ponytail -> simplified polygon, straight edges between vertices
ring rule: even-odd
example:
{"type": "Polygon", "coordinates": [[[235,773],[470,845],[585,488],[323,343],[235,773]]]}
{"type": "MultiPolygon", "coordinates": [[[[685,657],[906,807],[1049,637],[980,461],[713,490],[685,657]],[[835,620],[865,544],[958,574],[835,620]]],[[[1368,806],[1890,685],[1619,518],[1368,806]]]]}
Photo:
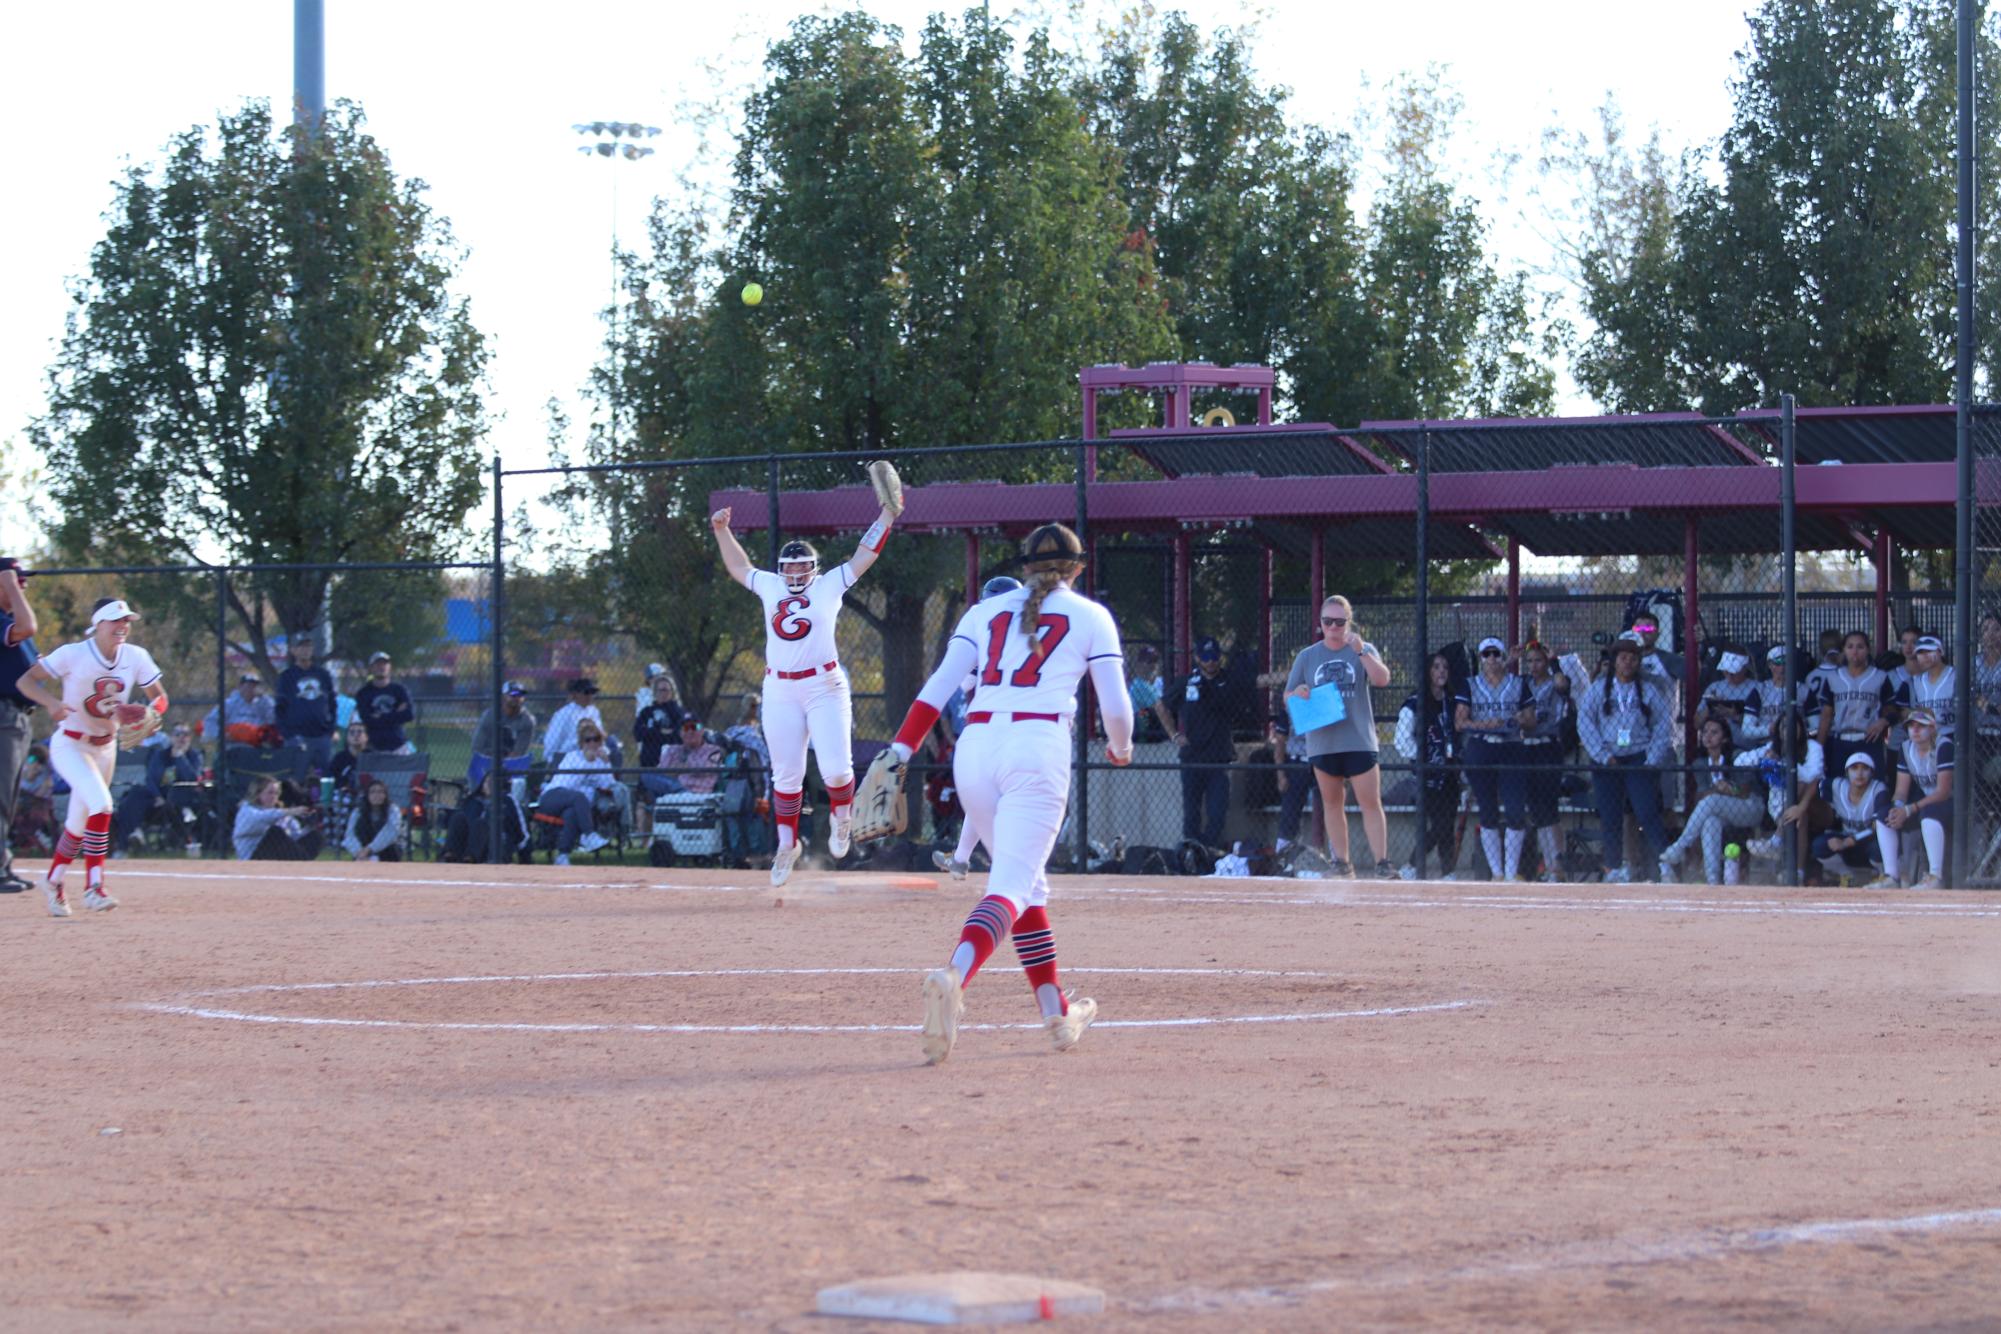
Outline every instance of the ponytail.
{"type": "Polygon", "coordinates": [[[1044,649],[1038,633],[1041,606],[1048,595],[1081,570],[1083,566],[1078,562],[1052,562],[1038,562],[1024,571],[1029,594],[1022,613],[1021,624],[1023,633],[1030,643],[1032,656],[1040,658],[1044,649]]]}

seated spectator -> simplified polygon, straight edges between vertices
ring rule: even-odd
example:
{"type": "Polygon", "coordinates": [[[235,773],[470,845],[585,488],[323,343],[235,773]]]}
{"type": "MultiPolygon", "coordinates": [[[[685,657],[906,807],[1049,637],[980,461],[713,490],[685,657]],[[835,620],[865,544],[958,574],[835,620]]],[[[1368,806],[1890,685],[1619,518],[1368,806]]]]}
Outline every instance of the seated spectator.
{"type": "Polygon", "coordinates": [[[1769,736],[1770,725],[1761,715],[1765,698],[1761,685],[1752,678],[1750,656],[1735,646],[1725,646],[1717,662],[1723,677],[1706,685],[1694,720],[1698,728],[1711,717],[1720,717],[1730,728],[1733,747],[1739,750],[1761,744],[1769,736]]]}
{"type": "Polygon", "coordinates": [[[273,701],[263,695],[261,678],[254,672],[243,672],[240,677],[238,689],[208,714],[202,725],[203,736],[222,738],[220,744],[235,744],[274,749],[281,743],[273,701]]]}
{"type": "Polygon", "coordinates": [[[1899,752],[1891,808],[1879,830],[1885,876],[1871,888],[1899,888],[1900,853],[1914,825],[1919,829],[1927,859],[1927,873],[1917,888],[1940,888],[1947,857],[1947,842],[1954,809],[1954,741],[1940,738],[1937,719],[1929,709],[1916,708],[1906,715],[1907,738],[1899,752]]]}
{"type": "Polygon", "coordinates": [[[526,689],[518,682],[508,682],[503,689],[499,715],[490,707],[485,710],[473,734],[472,757],[468,773],[468,786],[477,788],[497,755],[504,769],[525,768],[525,763],[536,736],[539,721],[526,704],[526,689]]]}
{"type": "Polygon", "coordinates": [[[239,806],[233,830],[233,840],[238,860],[311,860],[317,856],[322,844],[322,832],[304,823],[313,813],[312,808],[302,804],[280,805],[280,788],[276,779],[261,774],[249,782],[246,802],[239,806]]]}
{"type": "Polygon", "coordinates": [[[1661,881],[1669,883],[1677,881],[1679,862],[1690,848],[1701,848],[1707,885],[1723,884],[1725,832],[1733,828],[1756,828],[1762,820],[1761,789],[1739,762],[1730,724],[1721,711],[1703,721],[1698,734],[1699,753],[1693,763],[1698,772],[1697,789],[1699,797],[1680,836],[1661,853],[1661,881]]]}
{"type": "Polygon", "coordinates": [[[1806,723],[1797,713],[1784,714],[1766,746],[1739,756],[1739,766],[1756,768],[1767,790],[1768,813],[1777,827],[1771,836],[1753,840],[1745,849],[1755,856],[1776,858],[1790,854],[1796,869],[1804,869],[1813,836],[1833,825],[1833,810],[1817,795],[1824,773],[1824,751],[1808,733],[1806,723]],[[1796,785],[1788,791],[1786,768],[1790,756],[1797,756],[1796,785]]]}
{"type": "Polygon", "coordinates": [[[542,738],[544,761],[552,768],[560,768],[566,755],[578,748],[580,727],[589,721],[602,735],[605,725],[596,703],[599,688],[590,677],[577,677],[568,683],[569,702],[560,707],[553,713],[542,738]]]}
{"type": "Polygon", "coordinates": [[[350,723],[346,731],[347,746],[333,756],[326,775],[333,783],[333,812],[337,823],[344,825],[347,812],[361,796],[357,786],[360,778],[359,761],[369,750],[367,729],[360,721],[350,723]]]}
{"type": "Polygon", "coordinates": [[[1630,810],[1650,846],[1650,865],[1655,865],[1668,843],[1660,816],[1661,783],[1657,767],[1672,762],[1675,721],[1672,706],[1660,688],[1640,673],[1640,641],[1624,636],[1614,644],[1612,672],[1593,681],[1578,703],[1578,718],[1582,745],[1596,770],[1593,775],[1595,803],[1600,818],[1607,883],[1629,883],[1633,878],[1625,865],[1625,819],[1630,810]]]}
{"type": "Polygon", "coordinates": [[[595,832],[595,802],[601,795],[617,804],[622,825],[630,825],[630,790],[616,780],[605,746],[605,734],[595,722],[587,720],[576,731],[576,748],[564,757],[561,767],[547,780],[539,800],[541,811],[564,820],[554,860],[556,865],[568,865],[572,849],[588,853],[601,849],[609,841],[595,832]]]}
{"type": "Polygon", "coordinates": [[[715,791],[721,775],[716,771],[723,762],[723,750],[704,734],[698,719],[686,716],[680,723],[680,740],[666,749],[660,761],[661,773],[642,775],[642,784],[654,796],[670,792],[706,793],[715,791]]]}
{"type": "Polygon", "coordinates": [[[724,825],[726,856],[732,865],[746,865],[749,857],[767,851],[770,831],[768,812],[770,757],[760,722],[760,697],[754,694],[745,696],[737,724],[723,734],[727,762],[735,771],[725,780],[724,825]]]}
{"type": "MultiPolygon", "coordinates": [[[[485,863],[489,861],[491,849],[489,822],[497,773],[491,769],[452,814],[447,826],[441,861],[457,863],[485,863]]],[[[509,793],[501,796],[502,856],[509,859],[527,843],[527,828],[520,806],[509,793]]]]}
{"type": "Polygon", "coordinates": [[[176,834],[191,853],[200,851],[198,828],[201,809],[206,803],[198,786],[204,766],[203,752],[193,746],[193,730],[184,722],[171,728],[169,745],[148,750],[146,778],[126,791],[116,803],[113,820],[113,849],[125,850],[138,837],[148,816],[156,809],[171,807],[176,834]]]}
{"type": "Polygon", "coordinates": [[[399,840],[402,828],[402,812],[389,798],[387,785],[378,778],[368,782],[364,798],[348,816],[343,847],[354,860],[372,862],[395,862],[400,860],[399,840]]]}
{"type": "Polygon", "coordinates": [[[1877,838],[1878,824],[1889,814],[1890,798],[1887,786],[1876,777],[1873,757],[1865,750],[1857,749],[1849,758],[1844,777],[1828,776],[1824,781],[1822,797],[1834,810],[1835,826],[1814,838],[1812,852],[1827,875],[1841,877],[1882,867],[1883,857],[1877,838]]]}
{"type": "Polygon", "coordinates": [[[370,680],[356,692],[356,716],[367,729],[370,749],[391,754],[414,754],[416,749],[406,735],[405,726],[414,722],[414,706],[410,693],[403,684],[393,679],[393,659],[387,652],[372,653],[368,661],[370,680]]]}
{"type": "Polygon", "coordinates": [[[38,742],[30,745],[20,776],[17,802],[11,827],[6,834],[15,849],[46,852],[52,849],[56,833],[56,823],[53,812],[54,776],[46,745],[38,742]]]}
{"type": "Polygon", "coordinates": [[[761,729],[761,701],[757,694],[745,696],[738,722],[724,733],[724,741],[731,746],[747,752],[755,758],[756,766],[768,770],[770,766],[769,750],[761,729]]]}
{"type": "Polygon", "coordinates": [[[672,677],[663,666],[650,680],[647,691],[649,698],[635,713],[633,736],[639,744],[638,764],[648,770],[658,767],[662,751],[677,742],[686,711],[678,700],[678,692],[672,677]]]}
{"type": "Polygon", "coordinates": [[[335,723],[335,687],[331,676],[325,668],[315,664],[316,647],[310,630],[294,637],[289,644],[291,663],[279,676],[276,687],[276,722],[284,744],[303,747],[313,770],[324,774],[332,758],[335,723]]]}

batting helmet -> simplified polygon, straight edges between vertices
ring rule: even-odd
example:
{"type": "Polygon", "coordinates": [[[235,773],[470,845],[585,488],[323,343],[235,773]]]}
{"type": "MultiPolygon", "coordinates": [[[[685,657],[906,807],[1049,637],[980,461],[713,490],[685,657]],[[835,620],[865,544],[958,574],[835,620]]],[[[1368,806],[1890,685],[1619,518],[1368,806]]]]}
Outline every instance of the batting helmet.
{"type": "Polygon", "coordinates": [[[1022,586],[1019,580],[1005,575],[994,577],[986,582],[981,591],[981,601],[1018,589],[1022,586]]]}
{"type": "Polygon", "coordinates": [[[809,542],[795,539],[784,544],[780,551],[778,561],[779,572],[792,593],[802,593],[818,574],[818,552],[809,542]]]}
{"type": "Polygon", "coordinates": [[[1084,557],[1084,549],[1076,533],[1062,523],[1049,523],[1033,529],[1023,541],[1020,560],[1025,565],[1048,561],[1071,563],[1081,563],[1084,557]]]}

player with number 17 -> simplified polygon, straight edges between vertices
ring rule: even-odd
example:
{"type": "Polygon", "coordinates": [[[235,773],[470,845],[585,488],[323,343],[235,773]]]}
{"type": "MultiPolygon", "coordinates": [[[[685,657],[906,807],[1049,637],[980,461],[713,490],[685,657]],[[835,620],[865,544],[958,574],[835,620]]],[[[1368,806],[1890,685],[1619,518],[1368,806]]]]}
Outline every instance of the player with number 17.
{"type": "Polygon", "coordinates": [[[809,741],[831,804],[828,851],[836,860],[848,852],[855,776],[852,753],[852,705],[849,681],[837,658],[835,627],[846,594],[878,558],[902,505],[901,482],[890,463],[871,463],[870,476],[883,507],[877,521],[864,534],[852,558],[831,572],[820,572],[817,552],[807,541],[791,540],[779,550],[777,573],[756,569],[730,530],[731,509],[717,510],[710,520],[726,570],[762,601],[767,642],[761,721],[771,758],[777,838],[770,879],[774,887],[784,885],[803,850],[798,830],[809,741]]]}

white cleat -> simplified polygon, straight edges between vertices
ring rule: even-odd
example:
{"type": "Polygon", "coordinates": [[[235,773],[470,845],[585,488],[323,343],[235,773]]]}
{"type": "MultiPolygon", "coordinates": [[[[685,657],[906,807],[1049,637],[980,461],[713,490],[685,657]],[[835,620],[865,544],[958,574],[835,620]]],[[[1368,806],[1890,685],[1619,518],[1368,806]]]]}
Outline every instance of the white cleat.
{"type": "Polygon", "coordinates": [[[577,848],[578,853],[590,854],[594,853],[609,845],[609,839],[593,831],[580,836],[577,848]]]}
{"type": "Polygon", "coordinates": [[[101,887],[93,886],[87,888],[82,898],[82,904],[87,910],[101,912],[110,910],[119,906],[119,901],[103,891],[101,887]]]}
{"type": "Polygon", "coordinates": [[[552,858],[552,865],[566,867],[571,864],[569,853],[556,852],[552,858]]]}
{"type": "Polygon", "coordinates": [[[955,1044],[958,1027],[964,1008],[963,986],[956,972],[948,967],[935,970],[928,974],[923,982],[924,1012],[922,1047],[927,1065],[938,1065],[948,1058],[955,1044]]]}
{"type": "Polygon", "coordinates": [[[775,852],[770,872],[770,881],[773,888],[782,887],[787,881],[802,852],[802,847],[797,841],[775,852]]]}
{"type": "Polygon", "coordinates": [[[935,868],[942,872],[947,872],[954,881],[963,881],[969,873],[969,863],[953,860],[948,853],[933,850],[932,859],[935,868]]]}
{"type": "Polygon", "coordinates": [[[1943,888],[1941,877],[1935,874],[1927,874],[1914,888],[1921,890],[1935,890],[1943,888]]]}
{"type": "Polygon", "coordinates": [[[1891,889],[1902,889],[1901,881],[1895,877],[1884,875],[1868,883],[1864,888],[1872,890],[1891,889]]]}
{"type": "Polygon", "coordinates": [[[1067,1013],[1045,1019],[1045,1027],[1057,1052],[1068,1051],[1077,1044],[1086,1028],[1094,1021],[1098,1009],[1097,1002],[1092,998],[1075,999],[1066,995],[1068,1006],[1067,1013]]]}
{"type": "Polygon", "coordinates": [[[53,917],[66,917],[71,915],[71,910],[60,882],[45,881],[43,887],[49,913],[53,917]]]}
{"type": "Polygon", "coordinates": [[[851,843],[850,832],[852,824],[852,814],[833,817],[828,838],[828,849],[831,856],[837,860],[845,856],[850,849],[851,843]]]}

